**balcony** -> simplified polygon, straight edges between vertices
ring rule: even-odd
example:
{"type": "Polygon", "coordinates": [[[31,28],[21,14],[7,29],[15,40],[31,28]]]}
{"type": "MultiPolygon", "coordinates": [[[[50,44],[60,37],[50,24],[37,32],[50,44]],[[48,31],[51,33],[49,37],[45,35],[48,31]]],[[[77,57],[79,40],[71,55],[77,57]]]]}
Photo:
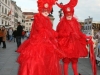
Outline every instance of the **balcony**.
{"type": "Polygon", "coordinates": [[[0,13],[0,17],[5,18],[6,16],[6,14],[0,13]]]}

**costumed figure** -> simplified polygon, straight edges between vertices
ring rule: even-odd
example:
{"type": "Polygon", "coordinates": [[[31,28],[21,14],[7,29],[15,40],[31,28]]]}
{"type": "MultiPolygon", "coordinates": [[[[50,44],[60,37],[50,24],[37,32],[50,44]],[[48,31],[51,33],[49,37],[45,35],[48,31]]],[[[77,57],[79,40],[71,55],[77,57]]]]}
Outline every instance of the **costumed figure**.
{"type": "Polygon", "coordinates": [[[59,45],[62,50],[66,55],[66,58],[63,59],[64,65],[64,75],[68,75],[68,66],[71,61],[72,65],[72,68],[74,72],[74,75],[81,75],[79,74],[78,73],[77,68],[78,58],[82,57],[86,57],[88,55],[88,51],[86,47],[87,44],[90,44],[90,49],[91,47],[90,54],[91,62],[92,64],[93,74],[96,75],[96,71],[95,56],[93,50],[93,43],[91,39],[92,38],[91,36],[87,36],[81,32],[81,28],[79,23],[75,17],[73,17],[74,13],[74,8],[77,4],[78,0],[70,0],[70,2],[69,3],[64,5],[56,3],[58,6],[59,7],[61,8],[64,14],[64,16],[63,16],[58,24],[57,29],[58,35],[58,39],[59,45]],[[85,40],[88,39],[87,41],[85,40]]]}
{"type": "Polygon", "coordinates": [[[28,38],[25,42],[24,40],[23,44],[18,48],[17,52],[19,53],[19,57],[18,57],[17,61],[19,64],[19,68],[18,75],[61,75],[60,70],[59,60],[61,57],[62,59],[64,55],[60,50],[59,52],[57,40],[56,39],[57,35],[56,30],[55,32],[52,28],[52,24],[50,18],[48,16],[52,9],[52,7],[55,3],[56,0],[38,0],[37,3],[38,3],[38,7],[39,13],[37,13],[34,17],[34,21],[32,25],[32,29],[31,30],[29,40],[28,38]]]}

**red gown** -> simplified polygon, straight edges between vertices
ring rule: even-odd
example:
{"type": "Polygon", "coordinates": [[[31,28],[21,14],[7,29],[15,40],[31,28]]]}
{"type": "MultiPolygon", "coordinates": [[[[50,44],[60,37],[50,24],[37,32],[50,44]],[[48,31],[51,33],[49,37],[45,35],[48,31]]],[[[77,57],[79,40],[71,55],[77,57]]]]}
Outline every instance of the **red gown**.
{"type": "Polygon", "coordinates": [[[34,17],[34,24],[33,22],[31,33],[29,39],[24,42],[18,49],[17,52],[21,53],[20,54],[17,60],[18,63],[20,64],[19,69],[18,75],[58,75],[62,74],[60,72],[59,60],[58,59],[63,57],[63,53],[59,51],[56,39],[57,35],[57,34],[52,28],[52,24],[49,18],[47,17],[45,17],[41,14],[36,14],[34,17]]]}
{"type": "Polygon", "coordinates": [[[63,52],[65,53],[67,58],[73,58],[86,57],[88,54],[88,50],[86,48],[86,43],[87,45],[86,39],[86,35],[82,33],[80,28],[81,28],[79,23],[78,22],[75,18],[71,18],[73,19],[68,21],[68,19],[67,21],[65,17],[64,16],[58,24],[57,29],[58,35],[58,39],[59,45],[63,52]]]}

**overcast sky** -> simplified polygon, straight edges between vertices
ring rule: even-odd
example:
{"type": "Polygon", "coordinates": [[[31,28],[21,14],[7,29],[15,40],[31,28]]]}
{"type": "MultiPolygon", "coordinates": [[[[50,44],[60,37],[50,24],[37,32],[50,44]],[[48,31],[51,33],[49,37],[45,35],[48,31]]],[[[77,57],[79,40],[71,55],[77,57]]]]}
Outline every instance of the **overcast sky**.
{"type": "MultiPolygon", "coordinates": [[[[100,23],[100,0],[78,0],[78,3],[76,7],[75,8],[75,16],[81,21],[85,21],[83,20],[89,17],[89,16],[93,18],[93,21],[99,21],[100,23]]],[[[23,11],[26,12],[24,11],[28,12],[32,11],[33,12],[37,12],[37,0],[13,0],[16,1],[17,4],[20,8],[21,6],[22,11],[23,11]]],[[[55,18],[54,23],[54,29],[55,29],[57,24],[59,21],[58,13],[59,9],[55,4],[54,6],[54,13],[53,14],[55,18]]],[[[58,3],[62,2],[64,4],[68,3],[70,0],[59,0],[58,3]]]]}

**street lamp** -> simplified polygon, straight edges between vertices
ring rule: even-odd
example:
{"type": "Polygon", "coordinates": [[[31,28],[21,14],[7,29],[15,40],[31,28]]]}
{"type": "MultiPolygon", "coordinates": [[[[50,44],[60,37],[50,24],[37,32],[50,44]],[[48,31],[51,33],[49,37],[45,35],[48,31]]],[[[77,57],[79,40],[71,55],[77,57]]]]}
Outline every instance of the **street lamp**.
{"type": "MultiPolygon", "coordinates": [[[[60,21],[62,16],[63,12],[62,14],[62,9],[60,9],[59,12],[58,10],[60,21]]],[[[62,5],[64,3],[61,2],[60,4],[62,5]]]]}
{"type": "Polygon", "coordinates": [[[53,15],[53,7],[49,15],[49,16],[53,17],[52,13],[53,15]]]}

